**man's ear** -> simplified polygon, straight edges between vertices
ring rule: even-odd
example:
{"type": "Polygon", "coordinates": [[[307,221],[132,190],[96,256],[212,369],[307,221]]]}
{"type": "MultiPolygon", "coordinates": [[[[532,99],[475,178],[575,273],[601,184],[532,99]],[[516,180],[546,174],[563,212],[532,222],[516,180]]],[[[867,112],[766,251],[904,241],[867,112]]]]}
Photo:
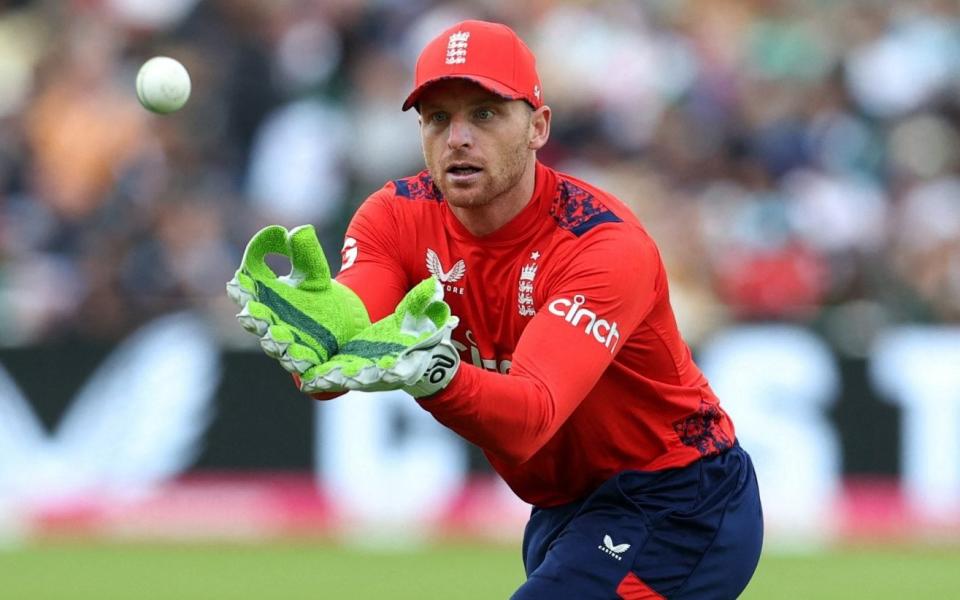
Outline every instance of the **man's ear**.
{"type": "Polygon", "coordinates": [[[529,149],[538,150],[546,144],[550,134],[551,110],[548,106],[544,105],[532,111],[530,122],[530,135],[528,145],[529,149]]]}

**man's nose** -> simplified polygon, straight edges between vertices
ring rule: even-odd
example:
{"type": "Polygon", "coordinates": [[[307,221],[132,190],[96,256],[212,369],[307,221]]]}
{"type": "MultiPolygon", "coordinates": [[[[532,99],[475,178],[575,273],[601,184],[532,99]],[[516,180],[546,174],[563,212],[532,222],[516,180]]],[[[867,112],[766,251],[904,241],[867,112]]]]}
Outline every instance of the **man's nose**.
{"type": "Polygon", "coordinates": [[[463,118],[454,116],[451,120],[448,132],[448,146],[452,149],[463,148],[472,146],[472,132],[470,124],[463,118]]]}

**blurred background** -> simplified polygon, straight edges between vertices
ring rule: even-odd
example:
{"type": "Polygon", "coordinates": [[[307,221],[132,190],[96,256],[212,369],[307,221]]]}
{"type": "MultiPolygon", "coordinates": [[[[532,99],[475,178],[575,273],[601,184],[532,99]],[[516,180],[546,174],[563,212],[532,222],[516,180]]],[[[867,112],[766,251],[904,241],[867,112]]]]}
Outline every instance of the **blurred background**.
{"type": "Polygon", "coordinates": [[[265,224],[315,224],[333,267],[352,211],[385,182],[423,169],[415,114],[400,113],[419,49],[442,29],[466,17],[510,24],[535,52],[554,124],[542,161],[614,192],[636,212],[661,246],[680,327],[731,414],[760,474],[768,531],[765,559],[747,595],[754,598],[947,597],[960,583],[945,579],[960,559],[960,14],[957,0],[666,0],[437,2],[424,0],[9,0],[0,2],[0,586],[20,597],[149,597],[141,583],[156,577],[160,597],[369,597],[409,598],[505,598],[523,579],[518,546],[527,509],[494,477],[480,455],[399,394],[367,395],[318,404],[302,396],[238,325],[224,290],[251,235],[265,224]],[[177,57],[192,73],[193,94],[183,110],[162,118],[139,107],[132,83],[140,63],[155,54],[177,57]],[[142,585],[126,592],[122,579],[94,575],[119,567],[142,585]]]}

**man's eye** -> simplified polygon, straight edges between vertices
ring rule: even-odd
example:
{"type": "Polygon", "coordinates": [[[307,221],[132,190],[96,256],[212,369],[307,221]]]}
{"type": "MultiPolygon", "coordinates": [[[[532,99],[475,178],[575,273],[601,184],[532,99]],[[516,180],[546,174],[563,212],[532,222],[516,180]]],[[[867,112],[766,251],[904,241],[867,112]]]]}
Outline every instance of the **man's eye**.
{"type": "Polygon", "coordinates": [[[442,112],[436,112],[430,114],[429,118],[431,122],[436,123],[444,123],[447,119],[447,114],[442,112]]]}
{"type": "Polygon", "coordinates": [[[493,118],[493,111],[488,108],[482,108],[477,111],[477,118],[483,121],[488,121],[493,118]]]}

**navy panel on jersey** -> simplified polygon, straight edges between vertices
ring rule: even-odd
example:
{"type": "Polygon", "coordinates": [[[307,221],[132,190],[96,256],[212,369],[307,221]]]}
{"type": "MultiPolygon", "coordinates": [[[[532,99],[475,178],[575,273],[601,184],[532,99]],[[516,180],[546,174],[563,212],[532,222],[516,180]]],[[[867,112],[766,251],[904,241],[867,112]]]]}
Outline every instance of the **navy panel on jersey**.
{"type": "Polygon", "coordinates": [[[758,563],[763,537],[762,515],[755,472],[749,456],[736,443],[729,451],[696,462],[687,467],[656,472],[625,471],[612,478],[582,502],[549,509],[533,509],[524,537],[523,553],[528,580],[513,596],[513,600],[553,599],[566,600],[664,598],[677,599],[724,600],[736,598],[746,586],[758,563]]]}
{"type": "Polygon", "coordinates": [[[393,182],[397,196],[413,200],[441,201],[442,195],[428,171],[424,170],[415,176],[393,180],[393,182]]]}
{"type": "Polygon", "coordinates": [[[602,223],[615,222],[622,222],[622,219],[613,212],[592,194],[568,180],[561,180],[557,190],[555,198],[550,208],[550,213],[558,226],[571,232],[577,237],[581,236],[602,223]]]}

